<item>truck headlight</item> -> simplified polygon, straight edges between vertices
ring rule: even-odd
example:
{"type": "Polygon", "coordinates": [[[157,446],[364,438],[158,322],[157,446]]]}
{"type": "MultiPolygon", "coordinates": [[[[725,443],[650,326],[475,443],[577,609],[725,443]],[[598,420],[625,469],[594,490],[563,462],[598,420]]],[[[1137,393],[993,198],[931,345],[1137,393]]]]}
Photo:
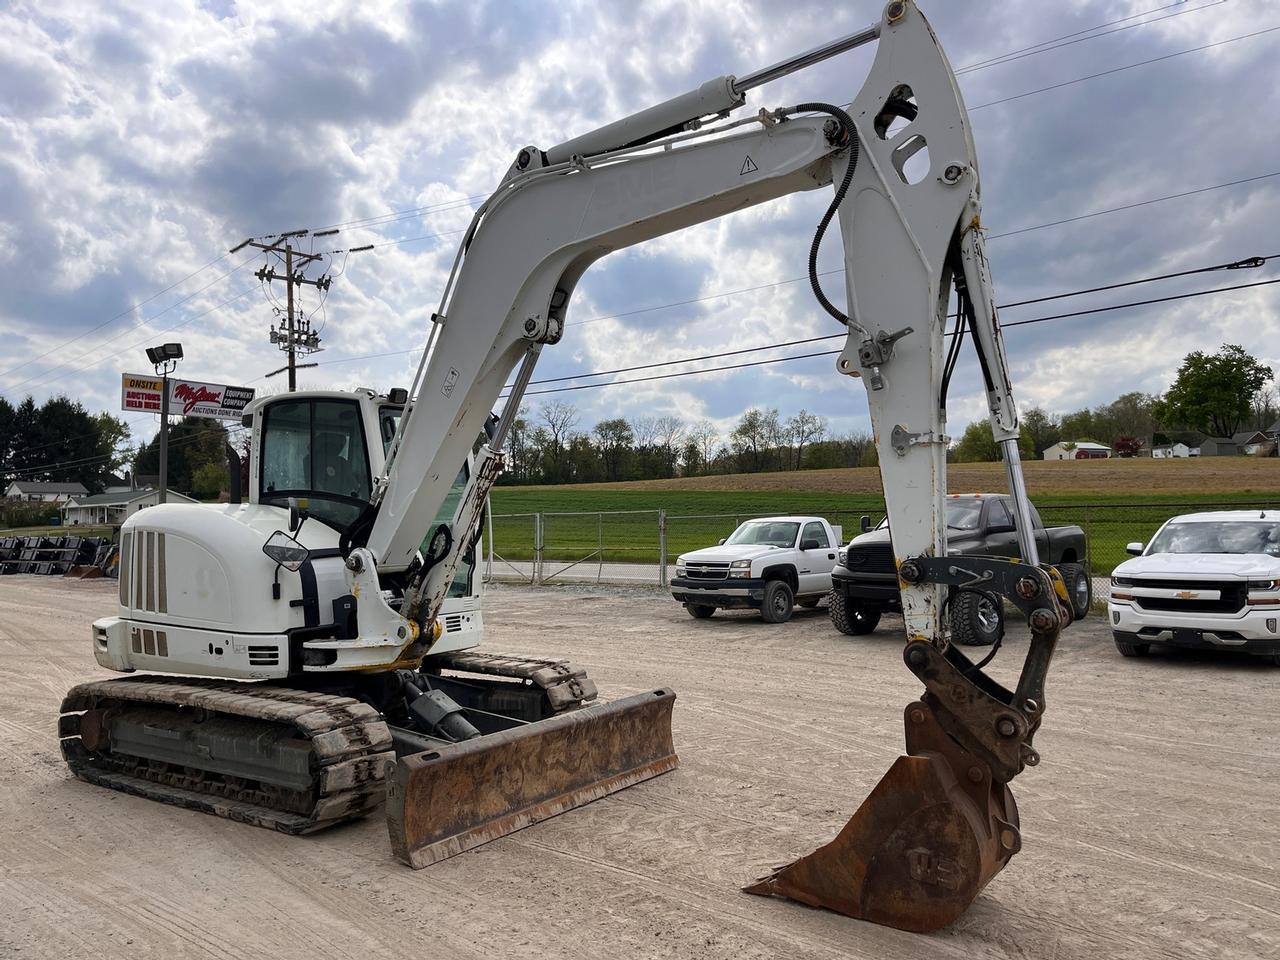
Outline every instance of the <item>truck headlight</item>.
{"type": "Polygon", "coordinates": [[[729,578],[749,578],[751,574],[751,560],[740,560],[738,561],[733,561],[730,566],[729,573],[729,578]]]}
{"type": "Polygon", "coordinates": [[[848,552],[846,549],[840,549],[837,554],[838,560],[838,564],[841,566],[847,566],[848,552]]]}
{"type": "Polygon", "coordinates": [[[684,575],[686,567],[685,561],[683,557],[678,557],[675,564],[675,568],[678,576],[684,575]]]}

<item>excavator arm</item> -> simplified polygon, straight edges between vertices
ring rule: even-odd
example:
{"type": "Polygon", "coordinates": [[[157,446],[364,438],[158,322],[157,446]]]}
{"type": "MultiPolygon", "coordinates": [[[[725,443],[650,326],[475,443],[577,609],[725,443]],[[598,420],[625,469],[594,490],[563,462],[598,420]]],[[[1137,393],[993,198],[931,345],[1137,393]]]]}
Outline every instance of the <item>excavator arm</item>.
{"type": "Polygon", "coordinates": [[[835,371],[866,386],[901,583],[908,667],[924,683],[925,694],[906,708],[907,749],[834,842],[749,888],[908,929],[933,929],[954,919],[1020,846],[1017,811],[1007,784],[1024,766],[1039,761],[1030,743],[1044,709],[1043,680],[1059,629],[1069,620],[1061,578],[1038,563],[1017,449],[1018,425],[983,246],[978,164],[968,119],[950,66],[925,18],[909,0],[894,0],[871,27],[742,78],[720,77],[689,93],[550,149],[524,148],[496,192],[476,212],[449,280],[370,515],[348,553],[348,567],[407,576],[402,614],[422,628],[403,658],[422,659],[439,633],[434,623],[460,558],[472,542],[489,488],[502,468],[500,451],[542,349],[561,340],[573,291],[589,265],[610,252],[782,196],[832,185],[835,194],[809,255],[812,284],[825,309],[848,330],[835,371]],[[995,435],[1005,455],[1023,562],[947,558],[945,521],[946,397],[960,339],[968,336],[976,346],[995,435]],[[1034,638],[1016,691],[1003,689],[947,642],[944,608],[952,587],[977,587],[1004,595],[1026,613],[1034,638]],[[794,104],[729,121],[751,88],[842,51],[878,40],[871,73],[847,109],[822,103],[794,104]],[[817,244],[834,215],[843,241],[847,315],[829,302],[816,277],[817,244]],[[477,454],[471,478],[450,522],[429,528],[457,473],[505,392],[504,411],[477,454]],[[960,308],[949,342],[946,327],[953,289],[960,308]]]}

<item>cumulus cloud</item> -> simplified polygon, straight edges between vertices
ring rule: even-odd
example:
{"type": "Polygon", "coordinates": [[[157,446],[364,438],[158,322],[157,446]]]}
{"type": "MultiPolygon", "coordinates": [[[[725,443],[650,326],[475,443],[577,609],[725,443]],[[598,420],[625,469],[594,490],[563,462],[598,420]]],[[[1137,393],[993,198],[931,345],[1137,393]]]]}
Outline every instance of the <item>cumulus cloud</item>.
{"type": "MultiPolygon", "coordinates": [[[[184,340],[188,375],[255,384],[282,360],[265,338],[273,306],[252,275],[261,257],[221,254],[247,235],[346,223],[338,237],[301,243],[318,252],[376,243],[375,251],[327,256],[319,267],[337,277],[324,304],[307,289],[302,306],[323,329],[322,365],[299,376],[303,386],[407,385],[475,199],[492,191],[521,146],[553,144],[726,73],[743,73],[877,19],[881,2],[653,0],[631,4],[512,2],[254,4],[218,0],[100,5],[41,1],[0,9],[0,329],[9,347],[0,363],[0,393],[71,393],[100,408],[115,407],[120,370],[142,368],[141,347],[163,336],[184,340]]],[[[961,73],[982,163],[984,210],[999,301],[1010,302],[1277,251],[1268,247],[1280,176],[1149,205],[1147,200],[1280,170],[1267,118],[1280,108],[1272,64],[1280,32],[1230,43],[999,104],[994,101],[1266,28],[1257,4],[1200,0],[1169,8],[1157,2],[1043,4],[1027,0],[997,5],[922,3],[957,67],[1019,50],[1033,55],[961,73]],[[1114,20],[1109,35],[1048,50],[1026,48],[1114,20]],[[1132,203],[1134,209],[1002,238],[998,234],[1132,203]]],[[[801,278],[813,229],[830,196],[824,189],[749,210],[605,257],[577,287],[563,344],[544,352],[538,379],[677,359],[835,333],[801,278]]],[[[1279,296],[1265,288],[1010,328],[1006,340],[1020,398],[1061,411],[1106,402],[1125,390],[1163,390],[1185,352],[1236,341],[1276,364],[1279,296]]],[[[818,359],[560,395],[581,407],[584,427],[605,416],[673,413],[727,427],[752,403],[822,412],[839,431],[868,425],[861,387],[832,375],[833,358],[818,359]]],[[[872,56],[862,49],[753,93],[751,108],[806,99],[850,100],[872,56]]],[[[1267,270],[1209,275],[1007,310],[1008,322],[1264,277],[1267,270]]],[[[952,388],[952,429],[984,414],[975,366],[966,359],[952,388]]],[[[840,268],[839,244],[833,236],[821,255],[822,270],[840,268]]],[[[838,347],[835,342],[741,357],[741,361],[838,347]]]]}

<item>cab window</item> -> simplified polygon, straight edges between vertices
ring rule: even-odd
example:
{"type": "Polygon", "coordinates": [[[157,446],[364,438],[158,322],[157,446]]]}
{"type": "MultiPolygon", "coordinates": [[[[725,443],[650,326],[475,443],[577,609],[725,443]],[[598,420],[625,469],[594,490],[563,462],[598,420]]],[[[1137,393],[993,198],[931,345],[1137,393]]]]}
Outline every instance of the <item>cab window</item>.
{"type": "Polygon", "coordinates": [[[826,534],[823,524],[819,522],[811,522],[805,525],[801,540],[801,545],[808,541],[812,540],[817,541],[818,548],[823,549],[830,548],[831,545],[826,534]]]}
{"type": "MultiPolygon", "coordinates": [[[[468,478],[468,470],[465,465],[459,472],[435,518],[429,528],[421,546],[422,551],[426,551],[427,543],[439,524],[451,522],[458,503],[464,491],[468,478]]],[[[471,588],[475,565],[475,551],[467,551],[460,560],[455,577],[449,588],[447,597],[465,597],[472,594],[471,588]]]]}
{"type": "Polygon", "coordinates": [[[989,506],[988,520],[987,522],[988,528],[1003,527],[1011,527],[1015,525],[1012,517],[1003,500],[992,500],[989,506]]]}
{"type": "Polygon", "coordinates": [[[328,523],[341,527],[351,523],[359,514],[369,499],[371,481],[365,440],[359,405],[353,401],[321,398],[277,401],[264,407],[260,457],[260,502],[283,503],[290,497],[311,498],[308,508],[309,513],[328,523]]]}

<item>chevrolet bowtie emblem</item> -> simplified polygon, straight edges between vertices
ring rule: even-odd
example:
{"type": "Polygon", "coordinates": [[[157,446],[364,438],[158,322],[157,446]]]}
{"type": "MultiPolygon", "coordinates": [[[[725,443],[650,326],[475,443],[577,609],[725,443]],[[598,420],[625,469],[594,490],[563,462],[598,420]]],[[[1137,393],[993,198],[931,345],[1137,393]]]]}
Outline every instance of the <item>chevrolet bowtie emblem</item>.
{"type": "Polygon", "coordinates": [[[1175,594],[1179,599],[1190,600],[1198,597],[1198,593],[1194,591],[1182,591],[1175,594]]]}

